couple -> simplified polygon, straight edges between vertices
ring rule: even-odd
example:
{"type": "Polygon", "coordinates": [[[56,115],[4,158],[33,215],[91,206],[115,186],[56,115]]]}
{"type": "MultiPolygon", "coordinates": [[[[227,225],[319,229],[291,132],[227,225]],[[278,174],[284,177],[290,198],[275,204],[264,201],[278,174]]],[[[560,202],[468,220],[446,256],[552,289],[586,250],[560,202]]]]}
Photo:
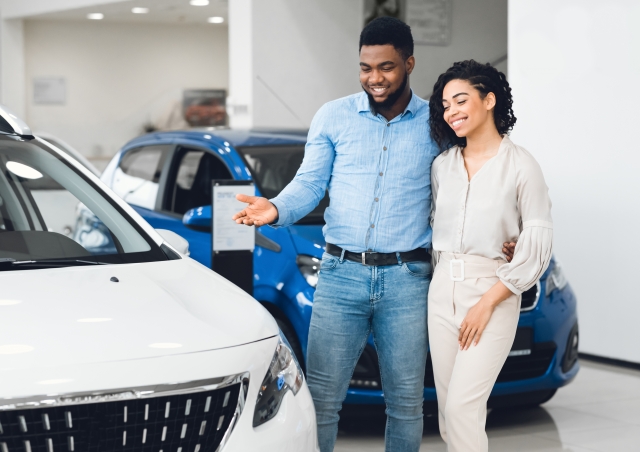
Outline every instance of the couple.
{"type": "Polygon", "coordinates": [[[365,92],[324,104],[310,126],[304,160],[294,180],[274,200],[237,195],[248,206],[233,217],[238,224],[288,226],[312,211],[329,188],[330,204],[326,211],[324,233],[327,244],[315,294],[307,354],[308,384],[316,407],[320,450],[333,451],[341,408],[355,365],[371,332],[375,340],[387,410],[386,451],[419,451],[423,425],[423,383],[429,338],[438,400],[440,430],[450,452],[488,451],[485,429],[487,399],[512,346],[519,317],[520,294],[535,284],[551,258],[552,227],[547,189],[539,166],[528,152],[512,143],[506,135],[515,124],[510,89],[503,73],[472,60],[454,64],[437,80],[429,105],[410,91],[409,76],[415,65],[410,27],[395,18],[383,17],[368,23],[360,36],[360,81],[365,92]]]}

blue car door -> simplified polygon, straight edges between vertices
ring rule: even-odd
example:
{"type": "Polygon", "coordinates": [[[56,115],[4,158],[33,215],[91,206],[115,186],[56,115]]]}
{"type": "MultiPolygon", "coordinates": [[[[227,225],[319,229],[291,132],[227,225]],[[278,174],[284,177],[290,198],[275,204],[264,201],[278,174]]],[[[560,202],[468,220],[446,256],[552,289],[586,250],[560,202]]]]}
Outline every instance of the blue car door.
{"type": "Polygon", "coordinates": [[[183,214],[193,208],[210,205],[211,201],[211,180],[216,179],[233,179],[231,173],[223,161],[213,153],[206,149],[183,146],[178,146],[171,154],[164,166],[163,173],[160,178],[155,209],[133,206],[154,228],[171,230],[185,238],[190,244],[191,257],[209,267],[211,266],[211,234],[209,229],[197,230],[185,226],[182,221],[183,214]]]}

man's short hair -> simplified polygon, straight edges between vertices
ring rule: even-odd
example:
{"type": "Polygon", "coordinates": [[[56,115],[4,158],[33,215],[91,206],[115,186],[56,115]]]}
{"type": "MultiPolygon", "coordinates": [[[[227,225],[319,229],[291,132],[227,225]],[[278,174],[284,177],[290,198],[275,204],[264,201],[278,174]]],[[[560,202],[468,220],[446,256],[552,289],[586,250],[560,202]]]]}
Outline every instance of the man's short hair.
{"type": "Polygon", "coordinates": [[[381,17],[375,19],[365,26],[360,35],[359,48],[359,52],[363,46],[382,45],[392,45],[400,54],[405,60],[414,54],[414,43],[410,27],[399,19],[385,16],[381,17]]]}

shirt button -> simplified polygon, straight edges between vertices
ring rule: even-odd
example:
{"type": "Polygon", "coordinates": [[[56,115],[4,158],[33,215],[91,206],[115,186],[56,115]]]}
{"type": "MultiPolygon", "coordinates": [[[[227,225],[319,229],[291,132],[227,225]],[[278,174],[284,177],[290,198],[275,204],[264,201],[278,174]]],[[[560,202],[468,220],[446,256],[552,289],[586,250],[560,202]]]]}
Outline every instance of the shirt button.
{"type": "Polygon", "coordinates": [[[384,148],[383,146],[383,150],[386,151],[387,149],[386,145],[384,148]]]}
{"type": "Polygon", "coordinates": [[[373,224],[372,223],[370,227],[373,228],[376,226],[373,224]]]}
{"type": "Polygon", "coordinates": [[[387,123],[386,126],[389,127],[390,125],[390,123],[387,123]]]}
{"type": "Polygon", "coordinates": [[[383,172],[381,172],[380,171],[379,176],[383,176],[383,172]]]}
{"type": "Polygon", "coordinates": [[[375,202],[378,202],[379,200],[379,198],[375,198],[375,202]]]}

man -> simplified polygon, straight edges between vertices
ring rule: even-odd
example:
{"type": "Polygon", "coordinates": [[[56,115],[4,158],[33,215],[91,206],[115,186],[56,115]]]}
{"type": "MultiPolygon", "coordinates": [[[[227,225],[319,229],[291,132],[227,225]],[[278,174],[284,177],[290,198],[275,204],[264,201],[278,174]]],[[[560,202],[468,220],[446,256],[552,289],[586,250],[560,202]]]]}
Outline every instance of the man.
{"type": "Polygon", "coordinates": [[[327,103],[318,111],[311,124],[303,162],[294,180],[274,200],[238,195],[248,206],[232,218],[238,223],[259,226],[269,224],[278,227],[291,225],[314,209],[329,188],[330,205],[325,212],[326,225],[323,230],[327,245],[314,298],[307,353],[307,380],[316,408],[320,449],[324,452],[333,451],[339,419],[338,413],[346,396],[350,379],[370,333],[374,335],[387,411],[386,452],[419,451],[423,425],[423,385],[427,348],[426,311],[431,272],[429,249],[431,245],[430,211],[431,203],[430,167],[439,152],[430,137],[428,123],[428,103],[412,94],[408,79],[415,66],[411,29],[397,18],[383,17],[374,20],[365,27],[360,36],[360,81],[364,92],[327,103]]]}

